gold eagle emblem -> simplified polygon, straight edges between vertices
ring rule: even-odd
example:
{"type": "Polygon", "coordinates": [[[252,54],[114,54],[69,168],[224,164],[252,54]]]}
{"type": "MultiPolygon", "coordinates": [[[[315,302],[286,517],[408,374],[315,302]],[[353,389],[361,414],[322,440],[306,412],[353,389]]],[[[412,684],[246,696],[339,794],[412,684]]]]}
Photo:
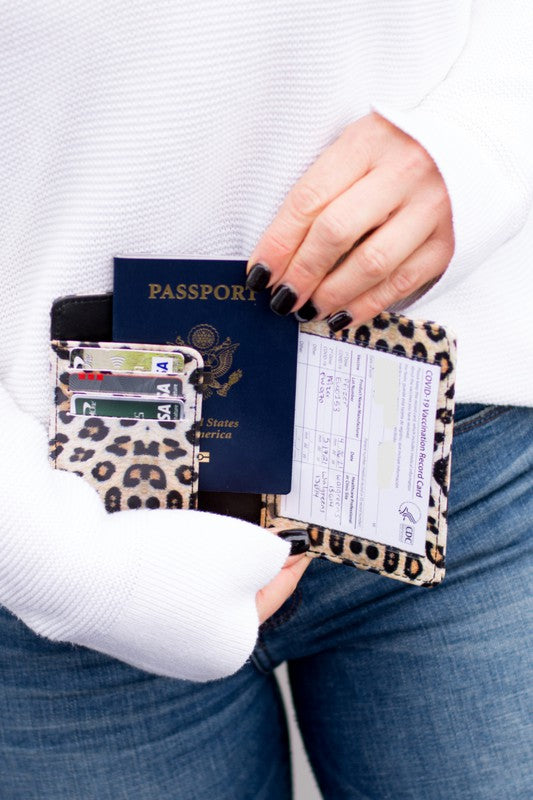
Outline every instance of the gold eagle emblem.
{"type": "Polygon", "coordinates": [[[174,342],[179,345],[192,347],[200,352],[204,360],[204,373],[202,393],[206,397],[211,396],[214,392],[223,397],[227,396],[229,389],[241,379],[243,374],[241,369],[234,370],[223,383],[221,380],[231,369],[235,352],[239,346],[239,342],[234,344],[228,336],[221,344],[218,331],[211,325],[207,323],[202,323],[195,326],[189,331],[186,343],[179,335],[174,342]]]}

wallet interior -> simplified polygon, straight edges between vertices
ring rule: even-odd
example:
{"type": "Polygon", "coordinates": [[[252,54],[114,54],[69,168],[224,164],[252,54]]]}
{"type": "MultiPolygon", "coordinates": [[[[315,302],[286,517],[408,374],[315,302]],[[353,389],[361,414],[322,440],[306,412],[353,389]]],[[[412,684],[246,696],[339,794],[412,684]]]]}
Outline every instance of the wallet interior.
{"type": "MultiPolygon", "coordinates": [[[[339,339],[349,344],[390,353],[405,358],[438,366],[440,371],[435,434],[433,445],[430,497],[424,554],[415,554],[403,549],[316,525],[309,520],[289,519],[281,515],[281,496],[237,493],[198,491],[198,509],[238,518],[267,527],[307,527],[311,541],[310,555],[353,566],[418,586],[430,586],[438,583],[444,578],[447,530],[447,503],[450,475],[453,424],[456,342],[452,335],[436,323],[413,320],[393,313],[383,312],[367,324],[332,335],[326,323],[307,323],[301,325],[301,331],[323,337],[339,339]]],[[[112,294],[66,297],[55,301],[52,309],[51,339],[102,342],[112,342],[112,294]]]]}
{"type": "MultiPolygon", "coordinates": [[[[63,297],[54,302],[51,312],[51,340],[74,340],[91,342],[104,341],[112,341],[112,323],[113,301],[112,293],[98,295],[76,296],[63,297]]],[[[199,490],[197,509],[242,519],[256,524],[260,524],[262,503],[261,494],[217,492],[207,492],[199,490]]]]}

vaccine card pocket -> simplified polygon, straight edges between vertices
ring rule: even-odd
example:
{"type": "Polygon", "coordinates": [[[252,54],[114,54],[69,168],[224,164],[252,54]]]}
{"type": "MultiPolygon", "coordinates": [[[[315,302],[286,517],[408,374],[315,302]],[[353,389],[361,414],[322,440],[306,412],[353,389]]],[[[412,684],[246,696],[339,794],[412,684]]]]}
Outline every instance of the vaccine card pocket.
{"type": "Polygon", "coordinates": [[[369,570],[416,585],[434,585],[443,579],[445,570],[447,501],[450,478],[456,344],[450,333],[435,323],[413,320],[390,313],[382,313],[369,324],[333,335],[325,323],[302,324],[299,336],[292,481],[290,494],[263,496],[263,526],[306,527],[311,539],[310,555],[369,570]]]}
{"type": "Polygon", "coordinates": [[[49,453],[52,467],[73,472],[89,482],[100,495],[108,512],[140,508],[196,508],[202,396],[201,391],[203,362],[200,353],[192,348],[132,343],[102,342],[86,342],[54,339],[50,347],[51,403],[49,453]]]}

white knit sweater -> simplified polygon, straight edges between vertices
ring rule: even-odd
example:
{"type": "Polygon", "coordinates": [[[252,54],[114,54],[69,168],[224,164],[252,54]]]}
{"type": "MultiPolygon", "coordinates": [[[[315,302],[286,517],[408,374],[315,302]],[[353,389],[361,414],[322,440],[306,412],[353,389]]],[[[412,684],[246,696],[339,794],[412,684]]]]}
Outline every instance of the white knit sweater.
{"type": "Polygon", "coordinates": [[[41,635],[88,646],[158,674],[202,680],[229,674],[245,662],[257,635],[256,591],[279,571],[289,546],[254,525],[200,512],[156,510],[106,515],[97,495],[80,477],[51,469],[47,461],[49,309],[54,298],[73,293],[99,293],[112,289],[112,255],[117,252],[248,256],[292,184],[349,122],[375,109],[419,140],[435,159],[450,189],[457,249],[446,274],[408,313],[450,324],[459,339],[458,401],[531,404],[531,365],[526,369],[527,321],[531,315],[530,268],[532,237],[532,12],[530,0],[258,0],[154,0],[145,3],[128,0],[20,0],[2,3],[0,34],[0,214],[1,315],[0,320],[0,398],[1,454],[0,602],[41,635]]]}

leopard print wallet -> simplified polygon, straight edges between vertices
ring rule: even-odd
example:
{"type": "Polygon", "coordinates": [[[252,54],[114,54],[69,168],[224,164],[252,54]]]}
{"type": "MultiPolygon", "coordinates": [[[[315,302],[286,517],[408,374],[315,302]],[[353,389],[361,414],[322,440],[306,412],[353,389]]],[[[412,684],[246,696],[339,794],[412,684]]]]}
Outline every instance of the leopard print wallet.
{"type": "MultiPolygon", "coordinates": [[[[71,471],[84,478],[98,491],[108,512],[140,508],[197,508],[199,444],[202,399],[201,388],[203,360],[201,354],[192,348],[131,343],[95,342],[56,339],[51,342],[51,378],[53,399],[50,426],[49,454],[53,467],[71,471]],[[120,350],[153,350],[159,353],[173,353],[183,355],[183,371],[176,377],[180,379],[183,399],[183,418],[158,420],[75,414],[71,406],[73,391],[70,378],[83,373],[70,367],[70,350],[81,347],[120,350]]],[[[95,374],[87,371],[87,386],[95,379],[95,374]]],[[[105,370],[105,375],[113,375],[113,370],[105,370]]]]}
{"type": "Polygon", "coordinates": [[[300,326],[301,332],[363,348],[393,354],[400,358],[435,365],[439,376],[436,403],[436,420],[430,471],[429,508],[424,546],[413,552],[406,546],[399,547],[374,540],[370,531],[366,537],[315,524],[310,521],[281,515],[282,496],[198,492],[200,445],[202,356],[194,349],[174,346],[111,342],[112,294],[61,298],[52,307],[51,374],[52,380],[52,411],[50,421],[50,459],[53,467],[72,471],[88,480],[99,493],[108,512],[139,508],[197,508],[242,518],[266,527],[307,528],[311,541],[310,556],[370,571],[417,586],[432,586],[442,581],[445,571],[447,524],[447,501],[450,482],[451,450],[453,426],[456,343],[453,335],[442,326],[426,321],[415,321],[401,315],[385,312],[355,329],[332,334],[325,323],[307,323],[300,326]],[[85,346],[182,352],[185,362],[182,376],[185,399],[185,415],[182,421],[163,421],[75,415],[71,413],[72,391],[69,384],[69,350],[81,345],[85,346]]]}
{"type": "MultiPolygon", "coordinates": [[[[436,418],[431,467],[429,471],[429,511],[424,543],[423,528],[418,552],[410,552],[407,544],[404,548],[373,540],[371,534],[366,538],[281,515],[282,497],[278,495],[263,495],[261,524],[266,527],[295,528],[306,528],[312,541],[309,555],[356,567],[419,586],[429,586],[439,583],[444,578],[447,529],[447,503],[450,479],[452,432],[453,426],[456,343],[452,334],[440,325],[425,321],[415,321],[400,315],[384,312],[365,325],[333,334],[325,322],[301,324],[300,332],[350,343],[356,348],[364,348],[393,354],[403,359],[409,359],[437,366],[440,370],[433,370],[438,379],[436,391],[436,418]]],[[[318,446],[311,436],[311,448],[318,446]]],[[[332,457],[330,449],[325,459],[332,457]]],[[[409,514],[409,508],[399,508],[409,514]]]]}

